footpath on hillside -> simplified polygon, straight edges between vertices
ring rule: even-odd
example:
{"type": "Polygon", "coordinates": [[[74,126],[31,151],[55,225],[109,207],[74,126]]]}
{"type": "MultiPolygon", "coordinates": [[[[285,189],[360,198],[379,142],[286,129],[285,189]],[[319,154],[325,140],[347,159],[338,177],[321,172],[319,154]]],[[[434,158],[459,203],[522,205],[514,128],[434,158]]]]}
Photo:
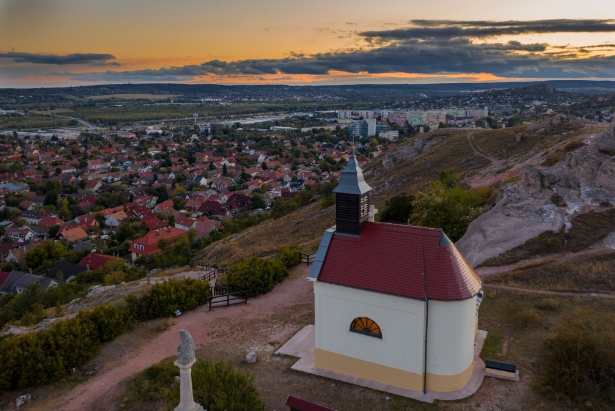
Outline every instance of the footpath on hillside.
{"type": "Polygon", "coordinates": [[[176,323],[167,330],[159,334],[152,340],[143,344],[135,353],[130,356],[105,365],[104,369],[97,375],[86,382],[77,386],[65,395],[62,399],[58,409],[65,411],[103,410],[105,406],[113,406],[106,397],[108,392],[112,391],[120,382],[169,357],[176,355],[176,347],[179,341],[178,333],[179,329],[186,329],[191,333],[197,349],[209,343],[213,343],[216,337],[211,332],[213,323],[221,319],[230,320],[239,318],[245,320],[266,318],[297,304],[313,301],[312,284],[306,280],[309,268],[305,266],[299,266],[293,270],[290,277],[278,286],[269,294],[248,300],[248,304],[237,305],[226,308],[219,308],[208,312],[208,306],[203,306],[184,314],[178,318],[176,323]]]}

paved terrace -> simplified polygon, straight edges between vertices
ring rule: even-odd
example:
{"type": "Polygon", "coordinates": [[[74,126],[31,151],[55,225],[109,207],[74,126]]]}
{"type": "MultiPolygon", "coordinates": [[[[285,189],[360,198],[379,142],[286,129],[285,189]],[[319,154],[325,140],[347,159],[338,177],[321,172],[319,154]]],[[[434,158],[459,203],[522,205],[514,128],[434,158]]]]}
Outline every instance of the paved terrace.
{"type": "Polygon", "coordinates": [[[301,358],[290,368],[300,371],[377,390],[425,402],[432,403],[436,400],[459,400],[473,395],[480,387],[485,376],[485,364],[480,357],[487,332],[479,329],[475,339],[474,366],[472,375],[468,383],[458,391],[444,393],[428,391],[426,394],[376,382],[321,369],[314,366],[315,325],[308,325],[303,328],[278,350],[275,354],[287,355],[301,358]]]}

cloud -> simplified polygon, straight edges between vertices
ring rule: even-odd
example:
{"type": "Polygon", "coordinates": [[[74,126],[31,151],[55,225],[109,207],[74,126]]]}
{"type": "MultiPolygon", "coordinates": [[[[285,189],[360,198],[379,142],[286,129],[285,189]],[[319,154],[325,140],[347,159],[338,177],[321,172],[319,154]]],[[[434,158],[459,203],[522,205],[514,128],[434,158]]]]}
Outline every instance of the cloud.
{"type": "Polygon", "coordinates": [[[579,20],[558,19],[554,20],[512,21],[495,22],[491,21],[459,21],[437,20],[411,20],[411,27],[380,31],[367,31],[359,34],[368,40],[397,40],[439,38],[455,38],[466,37],[480,38],[507,35],[558,33],[605,32],[615,32],[615,19],[585,19],[579,20]]]}
{"type": "Polygon", "coordinates": [[[11,51],[9,52],[0,53],[0,59],[9,59],[15,62],[22,63],[56,65],[79,65],[102,66],[119,66],[118,62],[111,62],[108,60],[115,60],[114,56],[110,54],[78,53],[63,55],[28,53],[11,51]]]}
{"type": "Polygon", "coordinates": [[[197,65],[146,70],[124,71],[110,71],[95,73],[63,73],[73,78],[81,80],[96,78],[103,81],[185,81],[201,76],[325,75],[333,72],[381,74],[400,73],[439,75],[486,73],[502,77],[529,78],[615,78],[615,55],[592,55],[582,47],[554,46],[544,43],[524,44],[515,40],[504,43],[476,42],[477,37],[534,33],[615,31],[615,20],[543,20],[538,21],[513,21],[499,22],[477,21],[412,21],[413,27],[402,29],[364,32],[358,34],[371,43],[366,49],[345,50],[309,55],[290,53],[288,58],[278,59],[253,59],[228,62],[213,60],[197,65]],[[551,52],[557,48],[562,52],[551,52]]]}

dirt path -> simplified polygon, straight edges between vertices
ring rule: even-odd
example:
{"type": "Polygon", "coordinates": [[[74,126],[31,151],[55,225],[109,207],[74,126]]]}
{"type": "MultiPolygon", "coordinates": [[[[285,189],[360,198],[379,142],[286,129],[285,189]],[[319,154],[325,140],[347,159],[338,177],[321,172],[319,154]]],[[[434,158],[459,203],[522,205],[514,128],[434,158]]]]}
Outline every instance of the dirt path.
{"type": "Polygon", "coordinates": [[[615,249],[612,249],[606,246],[602,240],[594,244],[591,249],[587,249],[576,253],[572,253],[566,252],[530,258],[513,264],[491,267],[479,267],[474,270],[484,278],[486,278],[502,274],[520,269],[537,265],[542,261],[549,260],[554,263],[576,262],[615,253],[615,249]]]}
{"type": "Polygon", "coordinates": [[[602,298],[615,299],[615,295],[607,294],[596,293],[576,292],[562,292],[542,290],[528,289],[513,287],[509,286],[489,284],[485,284],[485,287],[490,288],[509,290],[539,294],[548,295],[581,297],[602,298]]]}
{"type": "Polygon", "coordinates": [[[486,159],[492,163],[493,164],[497,164],[500,160],[490,157],[485,153],[480,150],[475,143],[474,138],[474,133],[469,133],[468,136],[468,141],[470,145],[471,148],[475,154],[486,159]]]}
{"type": "Polygon", "coordinates": [[[210,335],[210,326],[218,320],[247,319],[256,319],[265,318],[299,303],[313,301],[312,284],[306,280],[309,267],[301,266],[293,270],[289,279],[279,285],[270,294],[249,300],[247,305],[242,304],[227,308],[221,308],[208,312],[208,307],[201,307],[181,316],[171,328],[158,335],[152,340],[144,344],[129,357],[120,359],[105,365],[103,372],[84,383],[77,386],[64,396],[58,409],[66,411],[78,411],[91,409],[110,391],[123,380],[166,358],[176,354],[175,348],[179,343],[178,330],[183,329],[190,331],[197,349],[205,344],[213,341],[215,336],[210,335]]]}

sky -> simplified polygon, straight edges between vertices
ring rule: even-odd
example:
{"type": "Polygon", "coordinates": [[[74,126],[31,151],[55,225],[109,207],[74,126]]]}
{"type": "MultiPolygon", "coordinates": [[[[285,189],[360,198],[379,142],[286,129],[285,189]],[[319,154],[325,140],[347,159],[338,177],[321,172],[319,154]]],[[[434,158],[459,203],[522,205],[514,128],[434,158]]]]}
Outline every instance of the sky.
{"type": "Polygon", "coordinates": [[[0,87],[48,87],[92,84],[169,82],[235,84],[337,84],[465,82],[553,79],[615,79],[615,7],[612,0],[558,1],[517,0],[513,2],[470,0],[464,2],[411,0],[350,1],[230,0],[0,0],[0,87]]]}

